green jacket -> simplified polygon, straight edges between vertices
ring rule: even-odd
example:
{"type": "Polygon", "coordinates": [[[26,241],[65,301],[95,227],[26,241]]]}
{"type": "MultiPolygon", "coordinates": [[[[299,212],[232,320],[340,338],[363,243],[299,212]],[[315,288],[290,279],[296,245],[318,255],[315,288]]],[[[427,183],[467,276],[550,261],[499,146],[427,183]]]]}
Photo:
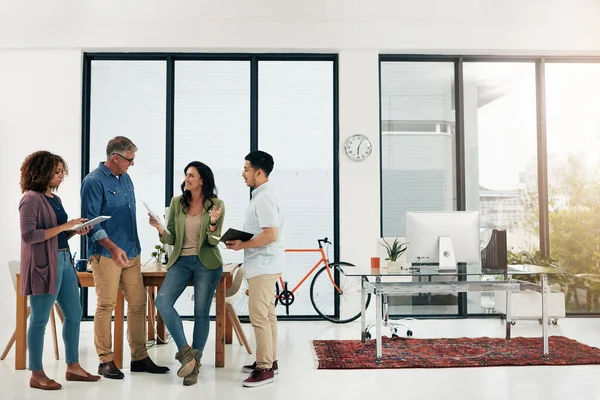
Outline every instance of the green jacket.
{"type": "MultiPolygon", "coordinates": [[[[212,203],[218,208],[222,206],[223,210],[217,222],[216,230],[212,233],[209,229],[209,225],[210,217],[208,212],[203,212],[199,239],[199,258],[203,265],[210,269],[216,269],[222,265],[222,257],[218,245],[225,214],[224,202],[217,198],[213,198],[212,203]]],[[[162,243],[175,246],[174,247],[166,267],[167,270],[174,264],[179,257],[182,249],[184,235],[186,215],[183,211],[183,207],[180,201],[181,196],[177,196],[172,198],[169,209],[169,215],[167,229],[159,238],[162,243]]],[[[210,205],[210,201],[206,200],[204,204],[205,209],[210,205]]]]}

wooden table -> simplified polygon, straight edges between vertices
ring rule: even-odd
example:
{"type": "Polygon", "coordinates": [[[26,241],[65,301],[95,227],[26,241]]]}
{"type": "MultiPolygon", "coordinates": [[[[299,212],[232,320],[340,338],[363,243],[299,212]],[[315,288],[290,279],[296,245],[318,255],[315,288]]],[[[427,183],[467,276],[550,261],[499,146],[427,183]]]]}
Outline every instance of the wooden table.
{"type": "MultiPolygon", "coordinates": [[[[224,269],[220,282],[217,286],[215,296],[216,300],[215,359],[215,367],[225,367],[225,344],[232,343],[232,326],[227,321],[225,303],[226,288],[231,284],[231,271],[224,269]]],[[[16,290],[16,340],[15,369],[21,370],[26,368],[27,297],[20,295],[20,290],[16,290]]],[[[114,315],[113,340],[115,365],[119,368],[123,368],[124,316],[124,299],[122,293],[119,289],[114,315]]],[[[166,271],[142,271],[144,285],[152,289],[155,287],[159,289],[166,275],[166,271]]],[[[94,287],[93,273],[79,272],[77,274],[82,287],[94,287]]],[[[165,327],[159,315],[157,327],[159,337],[164,338],[165,327]]],[[[17,274],[17,288],[20,288],[20,274],[17,274]]],[[[153,314],[149,308],[149,315],[153,314]]],[[[148,332],[154,334],[153,329],[148,332]]],[[[192,281],[188,285],[193,285],[192,281]]]]}

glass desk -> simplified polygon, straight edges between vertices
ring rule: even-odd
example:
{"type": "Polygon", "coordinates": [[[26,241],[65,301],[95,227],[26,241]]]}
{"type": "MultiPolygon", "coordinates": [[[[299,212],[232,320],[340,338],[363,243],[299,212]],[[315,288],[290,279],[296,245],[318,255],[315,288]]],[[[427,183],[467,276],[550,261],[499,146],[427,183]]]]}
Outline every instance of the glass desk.
{"type": "MultiPolygon", "coordinates": [[[[527,265],[510,266],[504,270],[481,269],[478,265],[471,266],[460,266],[454,271],[439,271],[430,266],[424,266],[400,270],[376,269],[365,267],[337,266],[345,276],[361,277],[361,342],[366,343],[366,320],[365,305],[367,293],[375,295],[376,311],[376,362],[381,363],[382,350],[381,329],[388,326],[388,296],[402,295],[426,292],[433,293],[486,292],[502,291],[509,292],[532,291],[541,293],[543,358],[547,358],[549,353],[548,342],[548,307],[547,302],[549,292],[548,275],[565,273],[558,269],[527,265]],[[534,275],[539,276],[539,284],[514,279],[513,275],[534,275]],[[415,282],[413,278],[426,278],[415,282]],[[437,277],[435,281],[431,281],[430,277],[437,277]]],[[[510,329],[511,323],[506,322],[506,340],[510,340],[510,329]]],[[[510,296],[506,295],[507,310],[510,309],[510,296]]]]}

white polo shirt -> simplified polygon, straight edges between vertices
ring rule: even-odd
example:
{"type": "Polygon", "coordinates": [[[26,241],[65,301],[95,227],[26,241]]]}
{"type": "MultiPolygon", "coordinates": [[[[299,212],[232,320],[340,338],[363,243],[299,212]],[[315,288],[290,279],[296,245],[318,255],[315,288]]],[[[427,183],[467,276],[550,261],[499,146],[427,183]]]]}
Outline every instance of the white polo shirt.
{"type": "Polygon", "coordinates": [[[252,234],[257,235],[263,232],[263,228],[275,227],[278,228],[278,236],[277,241],[266,246],[256,248],[244,249],[244,266],[246,279],[261,275],[282,273],[285,269],[285,242],[283,225],[283,213],[270,182],[266,182],[253,190],[250,203],[246,215],[243,230],[252,234]]]}

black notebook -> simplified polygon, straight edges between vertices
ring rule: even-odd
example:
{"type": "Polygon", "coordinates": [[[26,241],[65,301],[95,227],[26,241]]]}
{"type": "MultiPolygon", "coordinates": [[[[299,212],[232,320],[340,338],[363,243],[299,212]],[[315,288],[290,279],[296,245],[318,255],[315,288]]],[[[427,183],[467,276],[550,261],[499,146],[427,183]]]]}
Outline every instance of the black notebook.
{"type": "Polygon", "coordinates": [[[231,240],[240,240],[245,242],[246,241],[251,240],[254,235],[250,233],[238,230],[231,228],[229,228],[221,237],[219,240],[222,242],[225,242],[231,240]]]}

